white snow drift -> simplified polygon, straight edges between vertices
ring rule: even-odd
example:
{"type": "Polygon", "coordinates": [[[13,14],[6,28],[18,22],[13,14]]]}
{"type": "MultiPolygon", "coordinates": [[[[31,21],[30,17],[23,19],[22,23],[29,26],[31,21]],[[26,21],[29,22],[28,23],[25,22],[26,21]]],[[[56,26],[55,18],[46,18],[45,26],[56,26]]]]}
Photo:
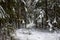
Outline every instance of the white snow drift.
{"type": "Polygon", "coordinates": [[[23,29],[19,29],[15,31],[16,32],[11,35],[17,40],[60,40],[60,34],[55,32],[54,33],[42,32],[40,30],[30,29],[29,30],[27,29],[21,28],[23,29]]]}

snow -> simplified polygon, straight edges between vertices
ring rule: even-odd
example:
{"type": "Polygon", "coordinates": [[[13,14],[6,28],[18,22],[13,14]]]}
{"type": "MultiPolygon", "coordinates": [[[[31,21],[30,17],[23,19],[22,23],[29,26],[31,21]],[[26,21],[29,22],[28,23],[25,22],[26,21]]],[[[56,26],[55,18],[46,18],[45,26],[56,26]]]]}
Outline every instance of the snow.
{"type": "Polygon", "coordinates": [[[2,1],[5,2],[5,0],[2,1]]]}
{"type": "Polygon", "coordinates": [[[14,6],[12,10],[15,12],[15,9],[14,6]]]}
{"type": "Polygon", "coordinates": [[[26,7],[25,8],[26,13],[28,11],[26,7]]]}
{"type": "Polygon", "coordinates": [[[6,13],[1,5],[0,6],[0,18],[4,18],[10,16],[7,14],[6,13]]]}
{"type": "Polygon", "coordinates": [[[42,18],[41,18],[36,22],[41,23],[42,23],[42,18]]]}
{"type": "Polygon", "coordinates": [[[5,12],[3,8],[2,7],[1,5],[0,7],[0,18],[5,18],[4,14],[5,12]]]}
{"type": "Polygon", "coordinates": [[[38,1],[39,0],[35,0],[36,4],[38,1]]]}
{"type": "Polygon", "coordinates": [[[24,19],[22,22],[23,23],[25,23],[24,19]]]}
{"type": "Polygon", "coordinates": [[[59,37],[60,39],[60,34],[55,32],[54,33],[44,32],[40,31],[42,30],[35,29],[37,30],[33,29],[28,29],[30,30],[26,29],[22,28],[23,29],[18,29],[15,31],[16,32],[11,35],[17,40],[60,40],[59,37]]]}
{"type": "Polygon", "coordinates": [[[59,6],[60,8],[60,5],[59,6]]]}
{"type": "Polygon", "coordinates": [[[35,19],[38,20],[38,22],[42,22],[42,18],[44,17],[44,13],[46,12],[43,10],[42,9],[37,9],[38,12],[39,12],[40,15],[35,19]],[[39,19],[39,20],[38,20],[39,19]]]}
{"type": "Polygon", "coordinates": [[[53,25],[50,23],[50,19],[47,20],[49,27],[50,25],[49,31],[50,31],[54,30],[52,29],[53,25]]]}
{"type": "Polygon", "coordinates": [[[48,25],[51,27],[53,27],[53,26],[49,21],[48,25]]]}
{"type": "Polygon", "coordinates": [[[57,17],[55,17],[53,22],[51,23],[57,23],[56,18],[57,17]]]}
{"type": "Polygon", "coordinates": [[[25,28],[30,28],[34,27],[35,23],[34,25],[33,21],[25,26],[27,27],[25,28]]]}
{"type": "Polygon", "coordinates": [[[26,6],[26,2],[24,0],[20,0],[25,4],[26,6]]]}

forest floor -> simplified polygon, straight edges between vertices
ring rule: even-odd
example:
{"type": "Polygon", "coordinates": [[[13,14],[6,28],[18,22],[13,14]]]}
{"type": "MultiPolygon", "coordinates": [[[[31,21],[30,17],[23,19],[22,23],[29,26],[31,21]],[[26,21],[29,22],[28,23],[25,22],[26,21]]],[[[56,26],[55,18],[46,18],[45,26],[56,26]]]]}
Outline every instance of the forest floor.
{"type": "Polygon", "coordinates": [[[60,32],[57,33],[56,31],[54,32],[50,32],[44,31],[37,29],[27,29],[21,28],[23,29],[18,29],[14,31],[16,32],[11,35],[17,40],[60,40],[60,32]]]}

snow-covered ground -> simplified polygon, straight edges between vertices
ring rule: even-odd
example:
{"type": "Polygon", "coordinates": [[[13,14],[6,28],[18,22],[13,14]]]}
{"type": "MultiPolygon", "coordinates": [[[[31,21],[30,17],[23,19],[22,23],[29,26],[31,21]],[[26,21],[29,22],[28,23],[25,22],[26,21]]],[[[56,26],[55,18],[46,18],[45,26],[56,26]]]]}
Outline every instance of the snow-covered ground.
{"type": "Polygon", "coordinates": [[[37,29],[36,30],[34,29],[27,29],[21,28],[23,29],[18,29],[15,31],[16,32],[11,35],[17,40],[60,40],[60,34],[55,32],[54,33],[44,32],[41,31],[37,29]]]}

